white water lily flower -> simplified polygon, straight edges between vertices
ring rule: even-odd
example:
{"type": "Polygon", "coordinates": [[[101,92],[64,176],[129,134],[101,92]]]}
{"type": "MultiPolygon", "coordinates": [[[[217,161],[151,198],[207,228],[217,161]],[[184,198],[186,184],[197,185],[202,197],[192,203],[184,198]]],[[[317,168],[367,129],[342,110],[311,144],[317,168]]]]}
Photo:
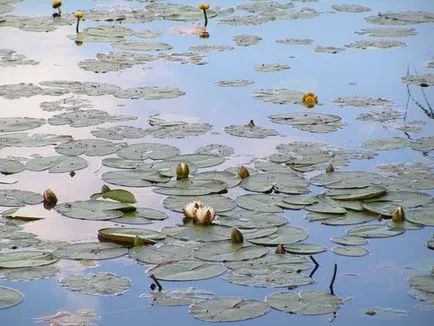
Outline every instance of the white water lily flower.
{"type": "Polygon", "coordinates": [[[196,213],[195,220],[197,224],[205,225],[210,224],[211,224],[215,217],[216,214],[215,209],[209,206],[203,206],[205,207],[201,207],[197,208],[196,213]]]}
{"type": "Polygon", "coordinates": [[[196,201],[188,203],[184,206],[183,206],[182,210],[184,214],[187,218],[194,219],[195,219],[197,209],[204,206],[204,203],[200,201],[196,201]]]}

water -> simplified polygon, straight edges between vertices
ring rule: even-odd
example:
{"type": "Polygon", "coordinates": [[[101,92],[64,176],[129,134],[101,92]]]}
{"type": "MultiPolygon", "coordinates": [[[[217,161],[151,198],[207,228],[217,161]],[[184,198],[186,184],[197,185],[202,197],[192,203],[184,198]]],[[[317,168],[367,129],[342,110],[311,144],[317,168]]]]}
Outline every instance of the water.
{"type": "MultiPolygon", "coordinates": [[[[49,33],[31,33],[8,27],[0,28],[0,48],[12,49],[40,63],[34,66],[0,67],[0,84],[33,83],[50,80],[70,80],[104,82],[118,85],[123,88],[143,86],[168,86],[181,88],[187,95],[171,100],[148,101],[118,99],[111,96],[89,97],[96,108],[115,114],[135,115],[138,119],[127,123],[145,128],[147,118],[154,113],[176,113],[214,124],[214,132],[198,137],[159,140],[149,137],[129,142],[161,142],[179,147],[183,153],[190,153],[200,146],[211,143],[225,144],[235,148],[235,153],[224,164],[222,168],[248,163],[252,159],[274,154],[276,145],[293,141],[315,141],[351,149],[360,149],[361,142],[379,137],[399,136],[412,139],[432,135],[433,121],[411,101],[407,109],[407,121],[421,120],[426,122],[422,132],[405,134],[397,130],[384,128],[382,123],[357,121],[356,116],[371,109],[339,108],[332,102],[336,97],[352,95],[389,98],[402,113],[408,100],[407,87],[400,79],[408,73],[431,73],[424,63],[434,58],[433,23],[402,26],[415,28],[417,35],[397,39],[408,44],[402,48],[363,50],[350,49],[334,55],[313,52],[314,46],[332,46],[341,47],[355,40],[373,38],[356,35],[354,31],[377,26],[366,22],[363,18],[380,12],[409,10],[434,12],[434,3],[428,0],[410,1],[358,1],[374,10],[367,13],[334,13],[329,7],[346,1],[295,2],[296,8],[313,7],[322,15],[308,20],[283,20],[255,26],[232,26],[218,23],[218,17],[210,20],[208,27],[210,38],[205,40],[192,35],[177,36],[172,29],[191,26],[192,22],[160,21],[143,24],[121,24],[132,29],[150,29],[164,32],[157,40],[171,44],[177,52],[185,52],[190,46],[206,44],[235,46],[231,51],[206,54],[208,64],[201,66],[176,64],[158,61],[116,72],[97,74],[79,69],[77,62],[95,57],[96,53],[113,51],[109,44],[87,43],[78,48],[66,35],[74,35],[74,25],[66,26],[49,33]],[[267,115],[285,112],[305,112],[305,108],[293,105],[277,105],[252,99],[252,92],[261,88],[288,88],[316,93],[321,103],[312,110],[319,113],[339,114],[348,126],[333,133],[317,134],[300,131],[287,125],[272,124],[267,115]],[[223,132],[224,127],[233,124],[244,124],[253,119],[258,126],[277,129],[282,135],[261,140],[233,137],[223,132]],[[259,35],[263,40],[251,47],[236,47],[231,37],[241,34],[259,35]],[[266,63],[289,64],[291,69],[283,72],[266,73],[254,72],[253,66],[266,63]],[[217,87],[214,82],[230,79],[246,79],[255,81],[254,85],[238,88],[217,87]],[[315,43],[307,46],[287,46],[274,41],[286,38],[311,38],[315,43]]],[[[426,248],[425,242],[432,237],[432,228],[426,227],[397,237],[382,239],[370,239],[367,247],[371,254],[361,258],[342,257],[329,252],[317,255],[320,266],[314,276],[316,283],[299,289],[327,291],[334,263],[339,264],[334,293],[346,300],[332,323],[338,325],[387,324],[428,326],[433,319],[432,309],[421,309],[421,303],[408,295],[408,277],[429,272],[433,264],[432,252],[426,248]],[[365,315],[364,310],[375,307],[408,310],[408,317],[390,320],[365,315]]],[[[56,313],[60,310],[94,309],[101,316],[100,325],[113,325],[138,323],[160,325],[171,322],[176,325],[199,325],[204,324],[187,313],[188,307],[152,307],[140,294],[148,291],[150,281],[145,274],[146,267],[124,257],[103,262],[88,272],[107,271],[132,279],[132,287],[125,295],[112,297],[81,295],[60,287],[56,281],[70,272],[70,267],[64,266],[59,276],[42,280],[26,282],[0,280],[0,285],[12,287],[24,292],[25,300],[15,307],[0,311],[0,325],[33,325],[33,318],[56,313]]],[[[71,179],[68,175],[26,171],[12,176],[18,179],[18,184],[3,187],[29,190],[39,192],[48,187],[54,188],[61,201],[83,200],[102,186],[101,174],[109,169],[100,165],[100,158],[86,158],[91,165],[71,179]]],[[[72,240],[95,239],[96,231],[111,222],[89,222],[73,220],[50,213],[45,220],[25,226],[26,230],[48,240],[72,240]]],[[[243,287],[229,283],[218,277],[208,280],[193,282],[162,282],[165,288],[170,289],[194,286],[212,291],[217,295],[235,295],[260,299],[281,289],[243,287]]],[[[39,103],[54,99],[45,95],[13,100],[0,99],[0,117],[17,116],[48,118],[57,113],[41,111],[39,103]]],[[[432,159],[410,149],[380,152],[373,160],[354,161],[344,169],[374,171],[377,164],[391,162],[422,162],[432,165],[432,159]]],[[[343,234],[348,227],[327,227],[303,220],[304,212],[285,210],[290,224],[305,228],[309,233],[309,242],[332,247],[331,237],[343,234]]],[[[322,325],[331,321],[332,316],[298,316],[273,310],[262,317],[238,323],[253,325],[286,325],[290,323],[309,325],[322,325]]],[[[65,13],[80,9],[116,10],[142,7],[144,3],[128,1],[82,1],[64,3],[63,9],[65,13]]],[[[43,16],[52,13],[47,1],[24,1],[17,4],[12,15],[43,16]]],[[[45,124],[37,129],[37,133],[70,134],[76,139],[92,137],[90,133],[96,127],[74,128],[45,124]]],[[[149,188],[131,189],[141,206],[163,209],[160,203],[166,196],[157,195],[149,188]]],[[[39,148],[5,148],[0,150],[0,157],[15,156],[28,157],[33,154],[54,155],[53,146],[39,148]]],[[[146,227],[157,229],[180,222],[180,214],[166,210],[170,218],[146,227]]],[[[210,6],[226,8],[249,2],[245,1],[213,1],[210,6]]],[[[414,96],[423,103],[419,87],[411,86],[414,96]]],[[[424,88],[428,101],[434,98],[433,87],[424,88]]],[[[101,25],[85,19],[80,28],[101,25]]],[[[231,190],[228,195],[234,197],[238,192],[231,190]]],[[[185,1],[175,1],[184,4],[198,5],[185,1]]]]}

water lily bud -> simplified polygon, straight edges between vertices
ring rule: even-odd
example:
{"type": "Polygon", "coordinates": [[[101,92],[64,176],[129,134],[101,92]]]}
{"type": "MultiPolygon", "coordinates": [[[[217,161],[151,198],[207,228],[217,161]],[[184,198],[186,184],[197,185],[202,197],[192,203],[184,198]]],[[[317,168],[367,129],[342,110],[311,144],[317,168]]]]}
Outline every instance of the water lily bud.
{"type": "Polygon", "coordinates": [[[278,244],[275,250],[275,253],[278,254],[285,254],[286,252],[286,251],[283,245],[282,244],[278,244]]]}
{"type": "Polygon", "coordinates": [[[304,105],[308,108],[312,108],[313,107],[318,103],[318,99],[316,95],[314,93],[310,92],[303,94],[303,96],[302,101],[304,105]]]}
{"type": "Polygon", "coordinates": [[[82,11],[78,10],[74,13],[75,18],[77,18],[79,20],[83,18],[84,17],[84,13],[82,11]]]}
{"type": "Polygon", "coordinates": [[[209,9],[210,8],[209,4],[205,3],[201,3],[199,6],[200,9],[205,10],[209,9]]]}
{"type": "Polygon", "coordinates": [[[62,5],[62,1],[60,0],[53,0],[52,3],[52,7],[53,9],[57,9],[61,7],[62,5]]]}
{"type": "Polygon", "coordinates": [[[49,210],[54,207],[56,206],[58,200],[56,194],[49,188],[45,190],[43,194],[43,205],[45,209],[49,210]]]}
{"type": "Polygon", "coordinates": [[[101,189],[101,193],[105,193],[111,190],[107,185],[103,185],[101,189]]]}
{"type": "Polygon", "coordinates": [[[244,237],[242,233],[238,229],[234,228],[231,233],[231,242],[235,244],[242,243],[243,243],[244,239],[244,237]]]}
{"type": "Polygon", "coordinates": [[[144,244],[144,239],[140,237],[137,234],[134,239],[134,241],[133,245],[136,246],[143,246],[144,244]]]}
{"type": "Polygon", "coordinates": [[[405,217],[405,213],[403,207],[401,206],[399,206],[394,212],[392,216],[392,220],[395,222],[400,222],[404,221],[405,217]]]}
{"type": "Polygon", "coordinates": [[[197,207],[195,218],[194,218],[197,224],[206,225],[207,225],[211,224],[214,219],[216,214],[214,208],[208,206],[197,207]]]}
{"type": "Polygon", "coordinates": [[[255,127],[256,126],[253,120],[250,120],[247,126],[253,128],[251,127],[255,127]]]}
{"type": "Polygon", "coordinates": [[[183,162],[182,162],[178,164],[176,168],[176,179],[179,180],[183,179],[188,178],[189,174],[189,167],[187,163],[183,162]]]}
{"type": "Polygon", "coordinates": [[[326,169],[326,173],[330,173],[335,172],[334,166],[332,164],[328,164],[330,165],[327,165],[326,169]]]}
{"type": "Polygon", "coordinates": [[[238,175],[241,179],[245,179],[245,178],[249,177],[250,174],[248,170],[245,166],[242,165],[238,170],[238,175]]]}

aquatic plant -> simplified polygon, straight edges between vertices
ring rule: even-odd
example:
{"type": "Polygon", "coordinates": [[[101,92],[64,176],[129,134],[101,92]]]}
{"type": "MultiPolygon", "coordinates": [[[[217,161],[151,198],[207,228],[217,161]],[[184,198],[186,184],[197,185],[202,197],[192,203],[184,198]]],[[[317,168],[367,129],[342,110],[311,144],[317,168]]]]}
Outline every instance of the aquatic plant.
{"type": "Polygon", "coordinates": [[[182,207],[182,210],[185,216],[185,222],[192,221],[197,224],[206,225],[211,224],[215,217],[216,213],[214,208],[209,206],[205,206],[202,201],[195,201],[189,203],[182,207]]]}
{"type": "Polygon", "coordinates": [[[208,10],[210,8],[209,4],[205,3],[201,3],[199,6],[199,8],[203,10],[204,16],[204,21],[205,19],[204,25],[207,26],[208,20],[206,10],[208,10]]]}
{"type": "Polygon", "coordinates": [[[178,164],[176,168],[176,179],[179,180],[188,178],[189,174],[189,167],[187,163],[186,162],[182,162],[178,164]]]}
{"type": "Polygon", "coordinates": [[[49,210],[55,206],[56,206],[58,199],[55,193],[49,188],[45,190],[43,194],[43,206],[48,210],[49,210]]]}
{"type": "Polygon", "coordinates": [[[60,0],[52,0],[52,7],[53,9],[57,9],[59,11],[52,14],[53,18],[56,17],[60,17],[61,15],[61,11],[62,1],[60,0]]]}
{"type": "Polygon", "coordinates": [[[302,101],[304,105],[308,108],[312,108],[318,103],[318,99],[316,95],[314,93],[310,92],[303,94],[303,96],[302,101]]]}
{"type": "Polygon", "coordinates": [[[76,33],[79,33],[79,24],[81,19],[83,19],[84,15],[84,13],[82,11],[78,10],[74,13],[74,15],[77,19],[76,29],[76,33]]]}

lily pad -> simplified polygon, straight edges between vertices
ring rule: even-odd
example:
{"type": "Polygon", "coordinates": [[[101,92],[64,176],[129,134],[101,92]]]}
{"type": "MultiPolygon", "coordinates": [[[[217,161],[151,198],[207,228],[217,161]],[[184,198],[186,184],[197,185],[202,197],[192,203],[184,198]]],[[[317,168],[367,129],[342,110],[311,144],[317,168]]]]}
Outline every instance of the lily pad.
{"type": "Polygon", "coordinates": [[[10,134],[4,134],[0,135],[0,149],[6,147],[41,147],[49,145],[55,145],[61,143],[68,142],[72,140],[71,136],[64,135],[42,134],[33,134],[31,135],[27,133],[12,133],[10,134]]]}
{"type": "Polygon", "coordinates": [[[312,291],[296,292],[290,292],[287,291],[283,292],[277,292],[266,297],[266,302],[270,304],[274,308],[285,312],[306,315],[318,315],[331,313],[338,310],[343,302],[342,299],[327,292],[316,292],[312,291]]]}
{"type": "Polygon", "coordinates": [[[170,50],[173,48],[170,44],[161,42],[154,42],[134,41],[121,41],[119,42],[110,43],[112,47],[118,49],[132,51],[165,51],[170,50]]]}
{"type": "Polygon", "coordinates": [[[220,275],[226,271],[226,267],[220,264],[214,264],[193,260],[182,260],[184,261],[170,262],[165,264],[161,264],[154,267],[146,272],[153,275],[160,280],[173,281],[188,281],[201,280],[211,278],[220,275]]]}
{"type": "Polygon", "coordinates": [[[288,223],[288,220],[283,216],[276,215],[272,213],[257,212],[253,211],[243,210],[235,210],[232,211],[220,213],[218,219],[215,220],[214,223],[225,226],[236,228],[249,229],[270,227],[274,226],[278,227],[288,223]]]}
{"type": "Polygon", "coordinates": [[[249,210],[270,213],[283,213],[283,208],[281,207],[285,207],[285,203],[283,201],[283,197],[275,195],[261,194],[247,194],[239,196],[235,199],[235,203],[240,207],[249,210]]]}
{"type": "Polygon", "coordinates": [[[205,243],[203,244],[193,252],[194,257],[202,260],[209,261],[222,262],[237,261],[248,260],[262,257],[268,253],[268,249],[260,246],[254,246],[244,243],[238,244],[234,244],[231,242],[220,242],[218,243],[205,243]]]}
{"type": "Polygon", "coordinates": [[[170,161],[179,163],[182,162],[193,163],[195,167],[200,168],[210,167],[219,165],[225,161],[224,157],[212,154],[184,154],[182,155],[177,155],[166,159],[166,162],[170,161]]]}
{"type": "Polygon", "coordinates": [[[336,54],[342,52],[346,50],[346,49],[341,47],[327,46],[316,46],[314,49],[315,52],[320,53],[336,54]]]}
{"type": "Polygon", "coordinates": [[[129,256],[141,262],[148,264],[162,264],[170,262],[188,260],[192,255],[192,250],[191,248],[175,245],[166,244],[158,247],[151,245],[141,246],[137,246],[130,249],[129,256]]]}
{"type": "Polygon", "coordinates": [[[115,140],[132,139],[141,138],[147,135],[147,133],[144,129],[131,126],[115,126],[107,128],[100,128],[90,131],[92,135],[98,138],[102,138],[111,140],[115,140]]]}
{"type": "Polygon", "coordinates": [[[381,186],[376,185],[372,185],[367,187],[362,188],[346,189],[331,189],[325,194],[329,197],[335,200],[362,200],[374,198],[381,196],[386,193],[386,188],[381,186]]]}
{"type": "Polygon", "coordinates": [[[366,22],[384,25],[397,25],[416,24],[421,23],[434,22],[434,14],[430,12],[418,11],[404,11],[400,12],[381,12],[376,15],[370,16],[365,18],[366,22]]]}
{"type": "Polygon", "coordinates": [[[419,290],[430,293],[434,293],[434,276],[432,275],[417,275],[410,278],[409,281],[410,286],[411,286],[419,290]]]}
{"type": "Polygon", "coordinates": [[[255,83],[254,81],[242,79],[236,79],[232,80],[223,80],[216,82],[217,85],[221,87],[244,87],[252,85],[255,83]]]}
{"type": "Polygon", "coordinates": [[[274,63],[276,64],[262,64],[254,66],[254,70],[258,72],[276,72],[288,70],[290,69],[290,65],[280,64],[274,63]]]}
{"type": "Polygon", "coordinates": [[[106,140],[96,139],[83,139],[81,140],[75,140],[65,143],[60,144],[55,147],[56,152],[63,155],[74,156],[78,156],[84,154],[88,156],[103,156],[111,154],[117,151],[120,145],[106,140]]]}
{"type": "Polygon", "coordinates": [[[136,203],[136,200],[134,194],[126,190],[122,189],[108,189],[99,193],[95,193],[91,195],[91,199],[97,199],[101,198],[106,199],[110,199],[121,203],[132,204],[136,203]]]}
{"type": "Polygon", "coordinates": [[[217,213],[229,211],[236,207],[235,202],[231,198],[216,194],[211,195],[197,196],[169,196],[163,200],[163,205],[167,208],[175,211],[182,212],[182,207],[191,202],[196,201],[202,201],[205,206],[210,206],[214,208],[217,213]]]}
{"type": "Polygon", "coordinates": [[[429,152],[434,150],[434,138],[433,136],[429,136],[427,137],[422,137],[414,140],[410,145],[413,149],[418,151],[425,152],[429,152]]]}
{"type": "Polygon", "coordinates": [[[188,225],[184,226],[167,226],[162,229],[161,232],[166,235],[180,240],[189,241],[191,240],[201,242],[210,242],[228,240],[231,238],[231,228],[217,225],[188,225]]]}
{"type": "Polygon", "coordinates": [[[25,168],[31,171],[41,171],[48,170],[49,173],[68,173],[72,171],[77,171],[86,168],[88,164],[87,160],[81,157],[75,156],[50,156],[48,157],[38,157],[34,158],[26,163],[25,168]]]}
{"type": "Polygon", "coordinates": [[[206,123],[185,123],[181,125],[167,126],[154,126],[146,129],[146,132],[156,138],[181,138],[201,135],[206,133],[212,130],[213,125],[206,123]]]}
{"type": "Polygon", "coordinates": [[[321,245],[319,245],[308,243],[295,243],[297,244],[286,245],[284,246],[285,250],[286,251],[293,254],[306,255],[310,255],[317,254],[323,252],[327,250],[327,248],[321,245]]]}
{"type": "Polygon", "coordinates": [[[312,39],[308,39],[290,38],[286,38],[288,39],[283,39],[277,40],[274,42],[286,45],[309,45],[313,43],[313,41],[312,39]]]}
{"type": "Polygon", "coordinates": [[[279,228],[279,230],[271,235],[260,238],[250,239],[249,242],[260,245],[271,246],[276,246],[280,244],[285,244],[290,245],[300,241],[306,239],[308,235],[306,231],[300,228],[287,226],[279,228]]]}
{"type": "Polygon", "coordinates": [[[366,212],[352,211],[346,211],[348,212],[342,215],[332,214],[322,214],[326,218],[320,221],[322,224],[335,226],[348,225],[360,224],[369,222],[374,220],[378,217],[375,215],[366,214],[366,212]]]}
{"type": "Polygon", "coordinates": [[[217,297],[197,303],[190,306],[190,313],[197,318],[203,321],[214,322],[229,322],[246,320],[262,316],[270,310],[269,305],[262,301],[251,299],[245,299],[237,297],[217,297]]]}
{"type": "Polygon", "coordinates": [[[357,226],[350,229],[345,232],[349,235],[353,235],[366,238],[382,238],[394,236],[404,233],[404,229],[392,229],[385,225],[381,224],[371,224],[369,225],[357,226]]]}
{"type": "Polygon", "coordinates": [[[375,37],[401,37],[412,36],[417,34],[416,30],[413,28],[388,27],[387,27],[377,27],[373,28],[367,28],[355,33],[359,35],[365,35],[375,37]]]}
{"type": "Polygon", "coordinates": [[[22,117],[3,117],[5,118],[0,118],[0,132],[10,132],[23,131],[36,128],[44,124],[45,124],[45,119],[36,118],[22,117]]]}
{"type": "Polygon", "coordinates": [[[317,195],[316,198],[317,202],[314,203],[305,207],[305,209],[311,212],[321,213],[332,214],[344,214],[348,211],[347,210],[341,207],[338,202],[337,202],[330,198],[328,198],[323,195],[317,195]]]}
{"type": "Polygon", "coordinates": [[[93,295],[120,295],[125,293],[131,286],[131,280],[126,277],[119,277],[112,273],[99,272],[97,273],[90,273],[85,276],[81,275],[69,275],[59,281],[60,285],[70,290],[80,292],[78,293],[93,295]]]}
{"type": "Polygon", "coordinates": [[[33,267],[27,267],[12,269],[5,269],[0,272],[3,274],[0,278],[5,280],[14,281],[28,281],[35,280],[44,279],[55,276],[60,271],[59,267],[55,264],[50,264],[52,265],[48,265],[33,267]]]}
{"type": "Polygon", "coordinates": [[[342,118],[336,115],[332,115],[316,113],[308,112],[303,112],[301,113],[292,113],[274,114],[267,117],[274,123],[283,124],[288,124],[295,128],[305,131],[316,133],[326,133],[335,131],[346,125],[342,120],[342,118]]]}
{"type": "Polygon", "coordinates": [[[207,179],[194,179],[192,178],[190,179],[173,180],[166,183],[160,184],[160,187],[153,189],[156,193],[167,195],[186,196],[194,196],[207,195],[215,193],[220,193],[227,189],[227,185],[225,182],[217,180],[207,179]]]}
{"type": "Polygon", "coordinates": [[[389,107],[393,104],[390,100],[378,97],[378,98],[358,96],[342,96],[333,100],[333,102],[342,107],[358,107],[362,108],[373,107],[389,107]]]}
{"type": "Polygon", "coordinates": [[[227,184],[228,188],[232,188],[236,186],[241,183],[242,179],[236,175],[230,172],[226,171],[206,171],[208,172],[203,172],[195,174],[194,178],[197,179],[201,179],[218,180],[223,182],[227,184]]]}
{"type": "Polygon", "coordinates": [[[85,201],[80,201],[61,203],[56,205],[55,209],[58,213],[68,217],[77,219],[94,220],[107,220],[120,217],[124,214],[124,211],[129,210],[135,210],[135,208],[121,203],[111,201],[95,200],[87,200],[85,201]]]}
{"type": "Polygon", "coordinates": [[[151,172],[134,169],[135,170],[117,171],[111,171],[103,173],[101,177],[103,181],[112,184],[124,186],[129,187],[148,187],[153,185],[153,183],[164,183],[169,181],[170,177],[163,176],[157,172],[151,172]]]}
{"type": "Polygon", "coordinates": [[[0,159],[0,173],[5,174],[12,174],[21,172],[25,170],[25,165],[19,161],[14,159],[6,158],[8,159],[0,159]]]}
{"type": "Polygon", "coordinates": [[[344,4],[340,5],[333,5],[330,7],[334,10],[341,12],[349,12],[354,13],[367,12],[371,11],[371,8],[365,6],[349,4],[344,4]]]}
{"type": "Polygon", "coordinates": [[[190,305],[194,303],[199,302],[213,298],[214,294],[210,292],[198,289],[192,288],[185,289],[175,290],[170,291],[152,292],[144,296],[149,297],[150,305],[155,306],[173,306],[190,305]]]}
{"type": "Polygon", "coordinates": [[[270,173],[254,174],[242,180],[241,187],[247,190],[257,192],[269,192],[273,191],[278,192],[289,194],[301,194],[309,192],[309,183],[301,177],[295,175],[284,173],[270,173]]]}
{"type": "Polygon", "coordinates": [[[89,110],[75,110],[71,112],[66,112],[55,115],[48,119],[48,123],[52,125],[68,125],[72,127],[84,127],[96,125],[101,124],[106,122],[110,122],[128,120],[135,120],[137,117],[129,116],[119,116],[111,115],[106,112],[102,110],[91,109],[89,110]]]}
{"type": "Polygon", "coordinates": [[[119,91],[115,93],[115,97],[126,99],[136,99],[151,100],[172,99],[182,96],[186,93],[177,88],[169,87],[147,86],[145,87],[130,88],[119,91]]]}
{"type": "Polygon", "coordinates": [[[253,97],[256,99],[277,104],[300,104],[304,93],[299,91],[296,91],[288,89],[259,89],[253,93],[253,97]]]}
{"type": "Polygon", "coordinates": [[[189,51],[196,52],[219,52],[230,51],[234,49],[233,47],[225,45],[198,45],[194,46],[190,46],[188,49],[189,51]]]}
{"type": "Polygon", "coordinates": [[[155,143],[139,143],[129,145],[121,149],[117,153],[117,155],[123,158],[134,160],[144,160],[149,158],[155,160],[161,160],[166,159],[173,156],[179,156],[180,150],[173,146],[163,144],[155,143]]]}
{"type": "Polygon", "coordinates": [[[344,236],[340,236],[332,237],[331,240],[332,241],[338,244],[346,246],[361,246],[367,244],[368,240],[362,237],[350,235],[342,235],[344,236]]]}
{"type": "Polygon", "coordinates": [[[331,251],[339,255],[354,257],[359,257],[367,255],[370,251],[365,248],[360,246],[336,246],[331,249],[331,251]]]}
{"type": "Polygon", "coordinates": [[[321,186],[333,189],[334,188],[346,189],[347,188],[364,188],[368,186],[381,183],[383,179],[381,175],[375,173],[360,171],[353,171],[349,172],[345,171],[342,172],[339,171],[331,173],[324,173],[314,177],[310,179],[310,182],[315,185],[321,186]]]}
{"type": "Polygon", "coordinates": [[[39,204],[43,201],[43,197],[39,194],[34,192],[15,189],[0,189],[0,206],[12,207],[16,207],[23,206],[26,204],[31,205],[39,204]]]}
{"type": "Polygon", "coordinates": [[[169,216],[165,212],[158,210],[150,208],[138,207],[135,212],[131,212],[125,213],[122,217],[110,220],[115,223],[126,224],[148,224],[153,222],[150,222],[155,220],[160,221],[165,219],[169,216]]]}
{"type": "Polygon", "coordinates": [[[403,148],[407,147],[411,144],[410,143],[409,141],[401,137],[392,137],[388,138],[381,138],[372,140],[368,140],[362,143],[361,146],[365,148],[379,150],[391,150],[403,148]]]}
{"type": "Polygon", "coordinates": [[[381,39],[377,40],[361,40],[355,41],[345,45],[345,46],[349,48],[362,49],[377,48],[381,49],[385,49],[397,47],[405,47],[406,43],[400,41],[394,40],[384,39],[381,39]]]}
{"type": "Polygon", "coordinates": [[[250,123],[246,125],[234,125],[226,126],[224,129],[225,132],[233,136],[239,137],[250,138],[264,138],[272,136],[276,136],[280,134],[274,129],[269,129],[260,127],[250,123]]]}
{"type": "Polygon", "coordinates": [[[153,244],[158,241],[166,239],[166,235],[160,232],[152,230],[136,228],[130,228],[122,227],[118,228],[114,227],[109,227],[107,228],[103,228],[98,230],[98,236],[104,240],[116,242],[129,244],[133,244],[137,237],[144,240],[145,244],[153,244]]]}
{"type": "Polygon", "coordinates": [[[129,252],[127,248],[117,244],[108,242],[85,242],[83,243],[79,243],[69,244],[63,247],[56,249],[53,253],[57,256],[64,259],[81,260],[91,260],[110,259],[119,257],[124,255],[129,252]]]}
{"type": "Polygon", "coordinates": [[[0,253],[0,268],[14,268],[33,267],[47,265],[55,263],[59,258],[54,255],[50,252],[25,250],[26,251],[14,251],[4,252],[0,253]]]}
{"type": "Polygon", "coordinates": [[[434,226],[434,204],[430,202],[430,204],[415,208],[416,209],[407,210],[406,213],[405,219],[413,223],[420,224],[428,226],[434,226]]]}
{"type": "Polygon", "coordinates": [[[24,300],[24,295],[20,292],[17,290],[8,287],[0,286],[0,309],[6,309],[14,306],[19,304],[20,303],[24,300]]]}
{"type": "Polygon", "coordinates": [[[314,283],[314,280],[310,277],[301,273],[293,272],[284,272],[280,270],[275,271],[271,271],[265,274],[256,274],[252,275],[246,274],[240,274],[233,272],[225,276],[224,279],[232,283],[249,286],[260,287],[285,287],[294,288],[294,287],[306,285],[314,283]]]}
{"type": "Polygon", "coordinates": [[[239,34],[241,35],[236,35],[232,38],[234,42],[235,42],[237,46],[250,46],[258,44],[262,39],[261,37],[255,35],[243,34],[239,34]]]}

